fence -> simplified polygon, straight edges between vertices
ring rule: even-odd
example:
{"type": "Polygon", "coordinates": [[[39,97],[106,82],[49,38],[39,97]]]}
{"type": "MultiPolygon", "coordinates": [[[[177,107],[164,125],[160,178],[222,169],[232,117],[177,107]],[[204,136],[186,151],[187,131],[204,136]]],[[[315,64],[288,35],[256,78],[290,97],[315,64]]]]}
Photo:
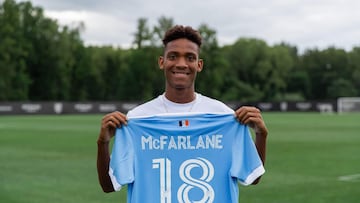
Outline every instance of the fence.
{"type": "MultiPolygon", "coordinates": [[[[23,114],[103,114],[114,111],[118,111],[126,113],[127,111],[140,104],[142,102],[67,102],[56,101],[52,102],[0,102],[0,115],[23,114]]],[[[229,102],[225,103],[231,107],[231,108],[236,109],[241,106],[248,105],[256,106],[264,112],[333,112],[337,112],[337,100],[331,101],[320,101],[298,102],[261,102],[249,103],[229,102]]]]}

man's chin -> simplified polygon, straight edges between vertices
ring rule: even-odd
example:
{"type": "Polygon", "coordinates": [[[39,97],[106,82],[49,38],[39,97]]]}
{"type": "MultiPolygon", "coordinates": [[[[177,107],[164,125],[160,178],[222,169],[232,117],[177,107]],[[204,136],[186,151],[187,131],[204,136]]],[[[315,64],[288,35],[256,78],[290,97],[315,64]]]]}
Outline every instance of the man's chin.
{"type": "Polygon", "coordinates": [[[168,83],[169,86],[174,89],[179,90],[183,90],[187,89],[192,88],[192,85],[190,84],[186,81],[173,81],[172,83],[168,83]]]}
{"type": "Polygon", "coordinates": [[[172,86],[173,88],[180,91],[183,90],[190,88],[189,87],[185,85],[181,84],[176,84],[172,86]]]}
{"type": "Polygon", "coordinates": [[[187,89],[186,88],[186,87],[181,85],[177,85],[176,87],[175,85],[175,89],[179,90],[179,91],[187,89]]]}

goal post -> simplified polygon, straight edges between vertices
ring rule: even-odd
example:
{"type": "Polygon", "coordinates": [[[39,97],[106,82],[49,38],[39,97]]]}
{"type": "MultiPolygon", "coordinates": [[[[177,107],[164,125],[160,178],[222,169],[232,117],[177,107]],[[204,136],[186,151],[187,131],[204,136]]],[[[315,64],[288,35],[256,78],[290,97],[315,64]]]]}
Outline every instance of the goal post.
{"type": "Polygon", "coordinates": [[[341,97],[337,99],[337,112],[340,113],[341,113],[360,112],[360,97],[341,97]]]}

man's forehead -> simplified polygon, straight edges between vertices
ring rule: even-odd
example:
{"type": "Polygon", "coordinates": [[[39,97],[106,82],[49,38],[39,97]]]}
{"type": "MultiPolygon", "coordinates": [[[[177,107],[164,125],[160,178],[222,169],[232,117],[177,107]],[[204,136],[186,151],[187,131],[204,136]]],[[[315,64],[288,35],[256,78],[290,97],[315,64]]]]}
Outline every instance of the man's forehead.
{"type": "Polygon", "coordinates": [[[166,54],[168,52],[193,52],[197,53],[199,52],[199,48],[197,44],[187,39],[178,39],[170,42],[166,45],[165,50],[166,54]]]}

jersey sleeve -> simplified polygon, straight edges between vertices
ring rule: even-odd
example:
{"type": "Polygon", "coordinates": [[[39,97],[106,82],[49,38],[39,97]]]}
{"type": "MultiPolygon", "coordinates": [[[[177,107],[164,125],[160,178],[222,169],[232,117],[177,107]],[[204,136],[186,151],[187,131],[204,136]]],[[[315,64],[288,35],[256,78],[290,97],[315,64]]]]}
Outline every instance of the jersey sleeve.
{"type": "Polygon", "coordinates": [[[115,137],[111,155],[109,171],[109,174],[115,191],[120,190],[122,185],[125,185],[134,182],[134,151],[131,136],[128,131],[127,127],[124,126],[116,129],[115,137]]]}
{"type": "Polygon", "coordinates": [[[252,138],[248,127],[244,125],[239,125],[238,131],[235,137],[235,141],[233,145],[232,156],[232,164],[230,173],[232,177],[236,177],[242,185],[249,185],[259,177],[264,174],[265,170],[261,160],[256,149],[256,147],[252,138]]]}

